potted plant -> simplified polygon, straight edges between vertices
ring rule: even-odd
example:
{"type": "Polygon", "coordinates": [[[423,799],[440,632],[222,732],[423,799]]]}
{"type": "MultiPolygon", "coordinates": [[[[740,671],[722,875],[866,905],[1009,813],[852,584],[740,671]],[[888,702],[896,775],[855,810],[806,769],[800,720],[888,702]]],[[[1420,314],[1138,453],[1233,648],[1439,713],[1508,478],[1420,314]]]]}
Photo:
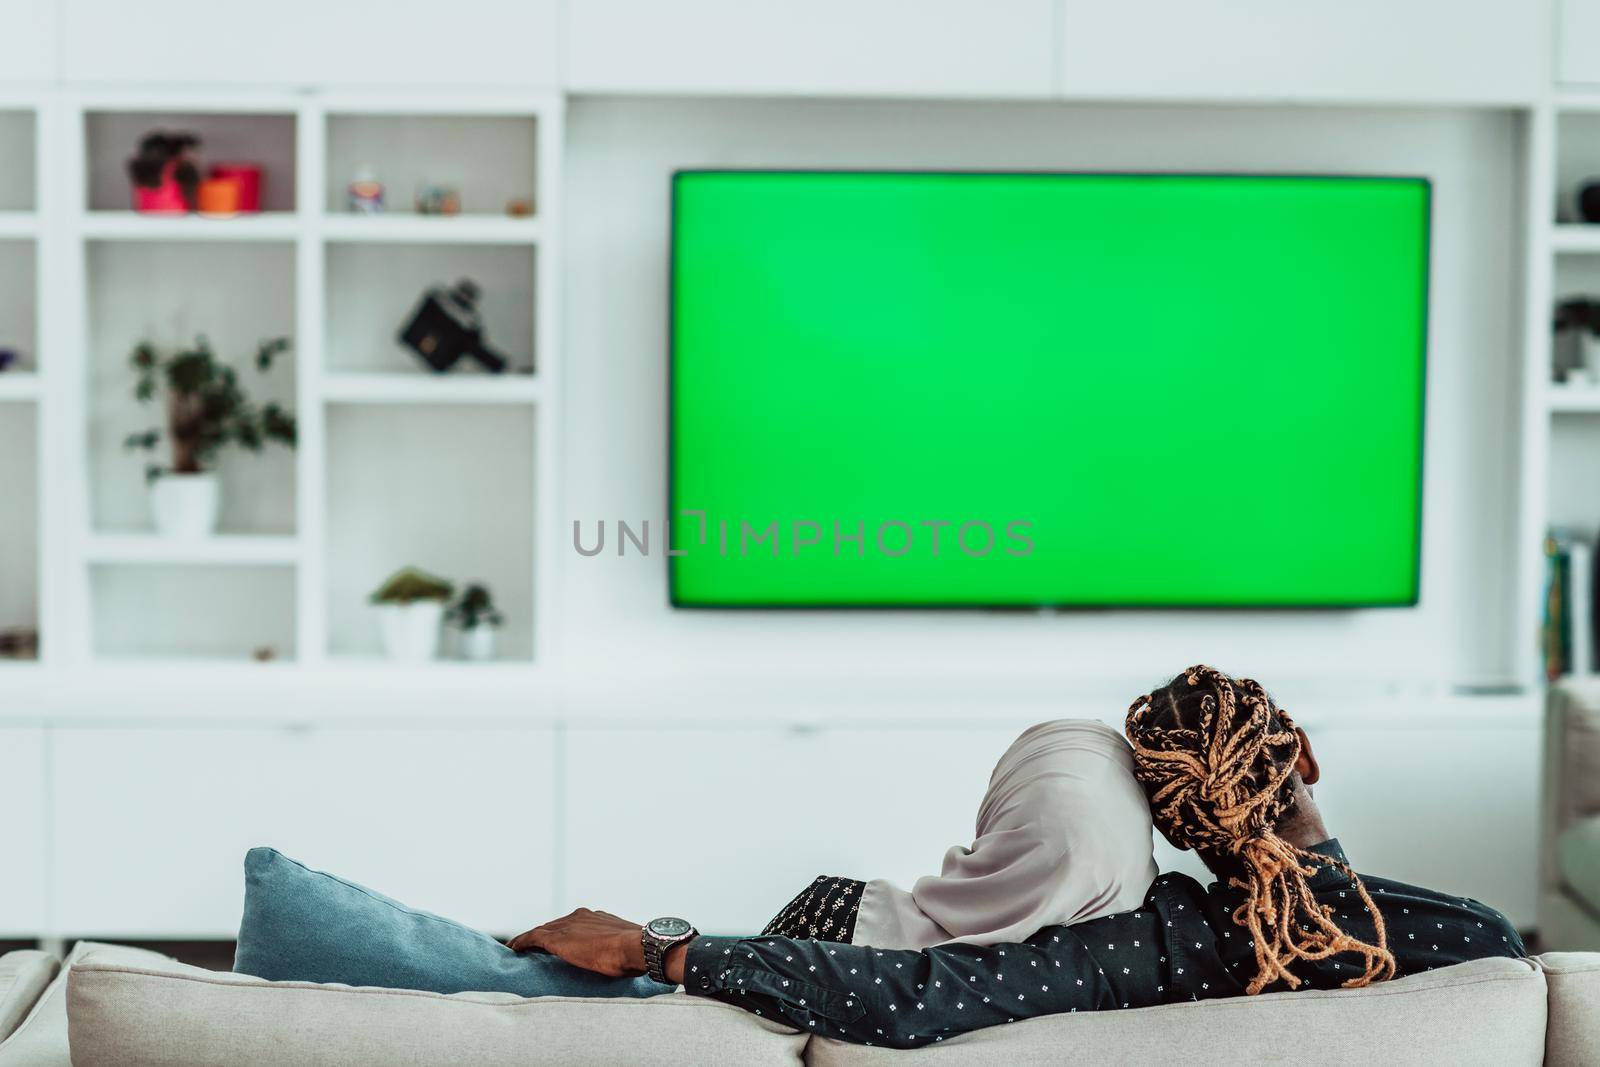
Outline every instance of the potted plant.
{"type": "Polygon", "coordinates": [[[200,143],[199,138],[187,132],[153,131],[141,140],[137,154],[128,161],[127,167],[132,186],[134,209],[142,213],[181,214],[192,210],[197,205],[200,174],[194,154],[200,143]]]}
{"type": "Polygon", "coordinates": [[[453,593],[452,584],[414,567],[405,567],[391,575],[369,598],[377,615],[382,642],[389,659],[412,662],[431,660],[437,655],[441,625],[446,605],[453,593]]]}
{"type": "MultiPolygon", "coordinates": [[[[215,531],[218,507],[218,486],[211,466],[222,447],[233,444],[258,453],[269,440],[293,447],[296,441],[295,416],[273,401],[259,407],[251,403],[239,383],[236,369],[217,360],[203,336],[192,347],[162,357],[148,341],[138,345],[129,359],[135,373],[135,399],[145,404],[163,395],[166,426],[128,435],[124,446],[132,450],[155,451],[164,436],[170,440],[171,466],[151,462],[145,468],[156,529],[169,536],[204,537],[215,531]]],[[[269,372],[276,357],[290,347],[286,337],[261,342],[254,359],[260,373],[269,372]]]]}
{"type": "Polygon", "coordinates": [[[1577,331],[1577,360],[1559,368],[1569,380],[1573,371],[1593,383],[1600,383],[1600,299],[1582,296],[1563,300],[1555,309],[1553,326],[1557,335],[1570,331],[1577,331]]]}
{"type": "Polygon", "coordinates": [[[460,650],[463,659],[480,662],[494,660],[497,629],[503,624],[504,619],[493,603],[489,590],[482,584],[474,583],[468,585],[462,594],[451,606],[446,617],[461,630],[460,650]]]}

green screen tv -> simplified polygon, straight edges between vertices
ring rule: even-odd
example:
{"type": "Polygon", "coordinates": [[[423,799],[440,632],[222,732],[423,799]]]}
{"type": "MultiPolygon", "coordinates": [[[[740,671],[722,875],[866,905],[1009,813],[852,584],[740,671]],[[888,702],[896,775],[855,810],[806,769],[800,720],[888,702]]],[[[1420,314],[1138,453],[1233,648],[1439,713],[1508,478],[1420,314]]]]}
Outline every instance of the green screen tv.
{"type": "Polygon", "coordinates": [[[672,604],[687,607],[1337,607],[1414,605],[1418,596],[1430,203],[1430,183],[1420,178],[1170,174],[683,171],[673,176],[669,432],[669,585],[672,604]]]}

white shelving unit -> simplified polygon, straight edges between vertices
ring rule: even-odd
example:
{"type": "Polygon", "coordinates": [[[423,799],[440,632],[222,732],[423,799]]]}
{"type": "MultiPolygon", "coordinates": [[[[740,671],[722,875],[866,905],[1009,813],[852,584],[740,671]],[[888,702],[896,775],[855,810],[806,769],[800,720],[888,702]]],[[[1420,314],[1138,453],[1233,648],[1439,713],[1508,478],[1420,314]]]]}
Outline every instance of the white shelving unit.
{"type": "Polygon", "coordinates": [[[1518,601],[1522,614],[1516,632],[1527,637],[1518,651],[1519,675],[1531,682],[1541,678],[1542,668],[1535,638],[1545,577],[1544,541],[1547,530],[1556,526],[1600,531],[1600,485],[1593,476],[1600,456],[1600,386],[1581,381],[1556,382],[1555,371],[1557,353],[1551,327],[1552,309],[1559,300],[1578,295],[1600,296],[1600,225],[1578,221],[1575,193],[1582,182],[1600,178],[1600,93],[1557,92],[1525,113],[1524,127],[1527,252],[1525,290],[1522,519],[1519,531],[1518,601]]]}
{"type": "Polygon", "coordinates": [[[88,562],[100,564],[132,564],[161,563],[183,565],[251,565],[296,564],[302,551],[299,540],[292,536],[222,534],[192,541],[165,537],[155,534],[100,534],[89,537],[84,553],[88,562]]]}
{"type": "Polygon", "coordinates": [[[0,375],[0,431],[12,401],[48,408],[61,431],[33,458],[43,489],[39,544],[59,546],[39,610],[47,664],[105,663],[119,671],[197,661],[211,670],[259,671],[270,658],[274,677],[336,673],[342,687],[388,684],[395,668],[381,659],[365,595],[392,569],[411,563],[460,582],[485,580],[507,617],[499,663],[476,665],[442,661],[409,669],[409,677],[491,672],[500,687],[530,684],[550,655],[556,440],[558,273],[538,265],[557,262],[563,103],[557,94],[438,94],[416,99],[315,94],[108,91],[60,95],[37,125],[60,141],[49,186],[60,190],[58,225],[46,229],[32,203],[10,203],[0,183],[0,274],[7,242],[59,234],[49,296],[37,299],[41,335],[54,338],[45,373],[0,375]],[[222,519],[216,536],[189,542],[152,533],[138,457],[123,454],[121,439],[161,414],[135,405],[124,356],[142,339],[170,348],[203,334],[237,366],[249,394],[290,404],[299,420],[298,448],[224,458],[222,519]],[[202,137],[201,159],[247,159],[265,166],[264,213],[229,217],[147,216],[128,210],[123,166],[143,132],[157,128],[192,130],[202,137]],[[512,358],[508,373],[431,373],[399,345],[395,334],[427,285],[451,285],[462,276],[479,282],[490,342],[512,358]],[[373,165],[391,190],[389,214],[347,215],[341,191],[357,165],[373,165]],[[461,188],[464,213],[446,218],[410,212],[412,188],[428,181],[461,188]],[[290,336],[292,352],[269,376],[245,368],[256,341],[290,336]],[[140,605],[161,600],[163,618],[206,617],[211,626],[140,627],[140,605]],[[507,214],[510,199],[531,201],[533,217],[507,214]]]}

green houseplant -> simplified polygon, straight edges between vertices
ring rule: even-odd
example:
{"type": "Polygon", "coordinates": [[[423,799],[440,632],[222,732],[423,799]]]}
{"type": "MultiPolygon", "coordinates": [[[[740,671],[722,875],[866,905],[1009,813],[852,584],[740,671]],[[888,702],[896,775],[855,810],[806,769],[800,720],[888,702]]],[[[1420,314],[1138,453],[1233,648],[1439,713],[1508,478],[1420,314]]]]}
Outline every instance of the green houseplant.
{"type": "Polygon", "coordinates": [[[481,583],[470,583],[460,596],[450,607],[445,618],[461,630],[460,650],[462,658],[473,661],[488,661],[494,659],[497,630],[504,622],[503,616],[494,604],[489,589],[481,583]]]}
{"type": "Polygon", "coordinates": [[[414,662],[431,660],[437,656],[442,621],[446,605],[455,591],[451,583],[414,567],[405,567],[391,574],[369,598],[378,619],[381,642],[389,659],[414,662]]]}
{"type": "MultiPolygon", "coordinates": [[[[258,407],[248,399],[235,368],[217,359],[204,336],[191,347],[163,355],[149,342],[140,342],[129,358],[135,377],[134,396],[142,405],[160,400],[164,408],[164,426],[129,435],[123,443],[127,449],[154,453],[165,439],[170,445],[170,466],[151,461],[145,465],[156,529],[170,536],[198,537],[212,534],[217,519],[218,488],[213,466],[219,451],[233,445],[257,453],[269,442],[294,447],[297,433],[295,416],[274,401],[258,407]]],[[[262,341],[253,360],[258,373],[267,373],[290,345],[286,337],[262,341]]]]}

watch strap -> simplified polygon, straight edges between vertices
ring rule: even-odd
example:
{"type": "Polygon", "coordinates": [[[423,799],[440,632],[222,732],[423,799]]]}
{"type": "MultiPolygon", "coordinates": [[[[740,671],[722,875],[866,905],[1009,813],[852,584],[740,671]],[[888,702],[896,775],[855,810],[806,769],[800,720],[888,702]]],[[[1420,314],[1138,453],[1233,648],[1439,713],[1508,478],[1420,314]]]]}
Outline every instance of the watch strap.
{"type": "Polygon", "coordinates": [[[647,974],[652,980],[663,984],[674,984],[665,973],[665,956],[670,949],[696,936],[698,932],[692,927],[684,934],[670,938],[664,938],[654,934],[647,923],[641,930],[641,938],[647,974]]]}

